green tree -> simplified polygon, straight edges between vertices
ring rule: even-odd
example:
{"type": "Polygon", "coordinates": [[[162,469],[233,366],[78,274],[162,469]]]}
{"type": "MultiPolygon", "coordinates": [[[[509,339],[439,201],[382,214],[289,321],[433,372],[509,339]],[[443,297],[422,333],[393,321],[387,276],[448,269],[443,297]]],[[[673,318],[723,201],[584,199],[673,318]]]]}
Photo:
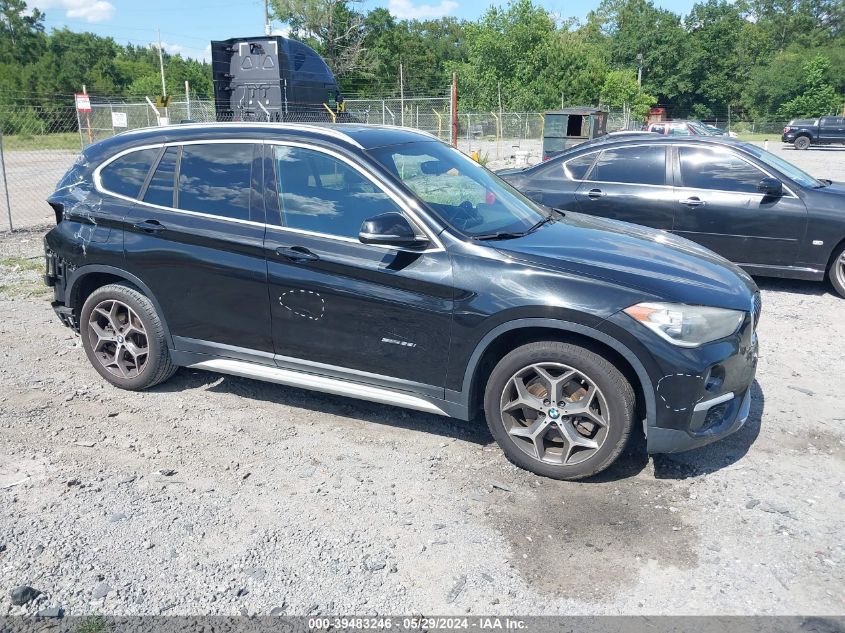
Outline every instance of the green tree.
{"type": "Polygon", "coordinates": [[[655,97],[640,90],[635,72],[631,70],[613,70],[607,73],[601,91],[601,100],[603,104],[616,107],[626,106],[630,108],[632,118],[636,120],[645,120],[651,107],[655,105],[657,101],[655,97]]]}
{"type": "Polygon", "coordinates": [[[323,56],[335,75],[341,78],[360,68],[363,59],[364,15],[354,7],[361,4],[364,0],[270,0],[273,15],[282,22],[288,24],[294,37],[301,38],[314,47],[323,56]]]}
{"type": "Polygon", "coordinates": [[[829,114],[839,108],[843,102],[843,96],[837,93],[832,82],[827,78],[830,71],[830,61],[822,56],[816,56],[803,67],[802,78],[802,89],[800,94],[781,105],[779,113],[782,118],[813,117],[829,114]]]}

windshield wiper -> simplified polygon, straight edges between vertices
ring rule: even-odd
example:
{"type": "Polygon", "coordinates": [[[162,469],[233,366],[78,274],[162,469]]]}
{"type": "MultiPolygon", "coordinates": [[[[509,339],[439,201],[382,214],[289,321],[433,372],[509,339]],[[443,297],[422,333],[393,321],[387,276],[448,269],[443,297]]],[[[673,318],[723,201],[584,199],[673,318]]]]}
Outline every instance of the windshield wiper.
{"type": "Polygon", "coordinates": [[[472,236],[474,240],[480,240],[484,241],[489,240],[494,240],[513,239],[522,237],[528,234],[528,231],[516,232],[499,231],[491,233],[472,236]]]}
{"type": "Polygon", "coordinates": [[[555,210],[551,210],[548,214],[528,229],[524,231],[519,232],[503,231],[499,231],[486,234],[482,234],[473,236],[473,239],[480,240],[492,240],[513,239],[525,236],[533,232],[554,219],[555,210]]]}

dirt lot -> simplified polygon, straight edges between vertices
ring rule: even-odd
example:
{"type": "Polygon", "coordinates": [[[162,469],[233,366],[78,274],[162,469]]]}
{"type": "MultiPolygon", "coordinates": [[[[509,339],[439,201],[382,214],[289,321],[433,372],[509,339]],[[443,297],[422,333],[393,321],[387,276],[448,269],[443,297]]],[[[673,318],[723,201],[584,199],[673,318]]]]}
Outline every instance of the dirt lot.
{"type": "Polygon", "coordinates": [[[40,282],[40,231],[0,237],[0,616],[62,606],[68,614],[269,614],[381,613],[658,614],[842,614],[845,610],[845,355],[845,303],[820,284],[762,281],[764,312],[760,328],[762,352],[751,418],[741,432],[704,450],[647,460],[636,443],[615,467],[593,482],[567,483],[541,479],[509,465],[483,426],[357,401],[197,371],[182,370],[169,382],[147,393],[121,392],[101,380],[86,360],[77,338],[57,322],[40,282]],[[29,607],[11,606],[10,590],[27,584],[44,593],[29,607]]]}

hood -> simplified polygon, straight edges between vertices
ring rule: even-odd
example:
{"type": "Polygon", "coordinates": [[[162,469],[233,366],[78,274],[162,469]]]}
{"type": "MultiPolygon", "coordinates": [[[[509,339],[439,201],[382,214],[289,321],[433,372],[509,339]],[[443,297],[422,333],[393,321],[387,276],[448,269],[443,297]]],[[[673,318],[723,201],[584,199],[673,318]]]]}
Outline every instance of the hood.
{"type": "Polygon", "coordinates": [[[626,287],[638,289],[661,300],[749,311],[757,287],[750,276],[738,267],[712,252],[694,243],[671,234],[623,222],[568,212],[562,219],[545,225],[524,237],[488,243],[502,253],[513,258],[563,272],[595,278],[626,287]]]}
{"type": "Polygon", "coordinates": [[[829,181],[830,184],[820,189],[814,191],[822,192],[836,195],[845,196],[845,183],[829,181]]]}

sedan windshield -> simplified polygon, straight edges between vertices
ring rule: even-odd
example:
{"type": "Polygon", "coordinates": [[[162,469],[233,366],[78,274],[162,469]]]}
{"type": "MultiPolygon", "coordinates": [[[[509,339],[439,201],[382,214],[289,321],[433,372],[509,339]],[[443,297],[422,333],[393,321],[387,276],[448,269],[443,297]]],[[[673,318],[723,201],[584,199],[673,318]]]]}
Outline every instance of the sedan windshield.
{"type": "Polygon", "coordinates": [[[789,162],[757,146],[749,144],[745,144],[744,149],[767,165],[777,170],[801,186],[812,188],[819,188],[826,185],[789,162]]]}
{"type": "Polygon", "coordinates": [[[466,235],[480,239],[491,238],[505,238],[532,230],[548,216],[546,212],[489,171],[457,150],[437,141],[425,141],[372,148],[369,153],[404,183],[445,222],[466,235]]]}

